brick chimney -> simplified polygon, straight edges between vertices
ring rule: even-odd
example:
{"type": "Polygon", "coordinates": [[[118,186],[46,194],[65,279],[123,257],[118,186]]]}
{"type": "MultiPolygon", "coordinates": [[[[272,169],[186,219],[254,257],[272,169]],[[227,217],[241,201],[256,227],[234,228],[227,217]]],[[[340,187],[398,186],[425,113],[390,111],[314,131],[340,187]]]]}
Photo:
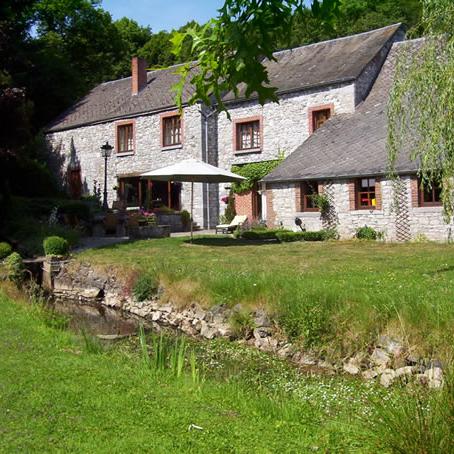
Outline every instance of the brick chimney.
{"type": "Polygon", "coordinates": [[[132,95],[136,95],[146,86],[147,82],[147,72],[146,68],[147,64],[145,60],[141,58],[137,57],[133,57],[131,62],[132,76],[132,95]]]}

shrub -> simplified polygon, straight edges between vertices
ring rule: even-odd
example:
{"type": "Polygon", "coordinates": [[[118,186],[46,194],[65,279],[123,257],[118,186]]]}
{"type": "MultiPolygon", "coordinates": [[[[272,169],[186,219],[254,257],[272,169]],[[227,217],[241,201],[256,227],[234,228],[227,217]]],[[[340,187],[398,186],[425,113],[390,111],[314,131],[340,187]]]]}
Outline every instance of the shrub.
{"type": "Polygon", "coordinates": [[[190,213],[186,210],[182,210],[180,214],[181,214],[181,220],[184,228],[187,229],[190,227],[191,218],[190,213]]]}
{"type": "Polygon", "coordinates": [[[280,232],[276,232],[276,236],[279,241],[282,242],[291,242],[300,241],[304,239],[304,234],[308,232],[296,232],[282,231],[278,231],[280,232]]]}
{"type": "Polygon", "coordinates": [[[246,338],[250,336],[255,326],[253,318],[250,312],[244,310],[234,311],[231,316],[229,322],[235,336],[239,338],[246,338]]]}
{"type": "Polygon", "coordinates": [[[141,302],[145,300],[150,299],[157,293],[158,286],[158,282],[155,276],[148,273],[147,274],[143,274],[139,276],[135,283],[133,287],[133,294],[137,301],[141,302]]]}
{"type": "Polygon", "coordinates": [[[253,229],[242,232],[242,238],[250,240],[277,240],[276,234],[279,232],[289,232],[288,230],[276,229],[256,228],[258,229],[253,229]]]}
{"type": "Polygon", "coordinates": [[[330,228],[323,230],[324,238],[324,240],[337,240],[339,237],[337,230],[334,228],[330,228]]]}
{"type": "Polygon", "coordinates": [[[25,269],[22,258],[19,253],[13,252],[5,259],[5,263],[7,274],[8,279],[15,283],[17,286],[21,285],[24,280],[25,269]]]}
{"type": "Polygon", "coordinates": [[[357,229],[355,234],[356,238],[360,239],[369,240],[375,240],[379,237],[379,233],[374,229],[366,225],[363,227],[361,227],[357,229]]]}
{"type": "Polygon", "coordinates": [[[8,243],[4,242],[0,242],[0,260],[2,260],[7,257],[12,253],[12,248],[8,243]]]}
{"type": "Polygon", "coordinates": [[[43,244],[44,251],[46,256],[64,256],[68,254],[69,250],[69,244],[67,240],[61,237],[57,236],[51,236],[44,239],[43,244]]]}
{"type": "Polygon", "coordinates": [[[305,241],[324,241],[326,238],[326,234],[324,230],[320,230],[322,231],[311,231],[301,232],[302,234],[302,239],[305,241]]]}

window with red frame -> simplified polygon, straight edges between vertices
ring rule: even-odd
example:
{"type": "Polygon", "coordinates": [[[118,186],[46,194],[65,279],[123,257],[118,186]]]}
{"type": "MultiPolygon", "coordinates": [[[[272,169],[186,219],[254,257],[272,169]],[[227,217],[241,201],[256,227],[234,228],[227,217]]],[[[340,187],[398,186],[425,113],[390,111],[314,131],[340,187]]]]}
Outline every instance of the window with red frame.
{"type": "Polygon", "coordinates": [[[261,147],[261,141],[260,120],[255,120],[253,121],[237,123],[236,126],[236,149],[239,151],[243,151],[253,149],[257,149],[261,147]]]}
{"type": "Polygon", "coordinates": [[[133,152],[134,150],[133,126],[134,124],[130,123],[129,124],[119,125],[117,127],[117,148],[118,146],[117,152],[120,153],[133,152]]]}
{"type": "Polygon", "coordinates": [[[331,116],[331,109],[327,108],[327,109],[316,110],[312,112],[312,129],[313,133],[315,131],[323,125],[331,116]]]}
{"type": "Polygon", "coordinates": [[[357,180],[356,187],[357,185],[357,202],[356,204],[358,209],[376,209],[376,187],[375,189],[376,182],[375,178],[362,178],[357,180]]]}
{"type": "Polygon", "coordinates": [[[314,200],[314,196],[318,194],[318,185],[317,181],[309,181],[301,183],[301,211],[319,211],[318,207],[315,204],[314,200]]]}
{"type": "Polygon", "coordinates": [[[162,125],[163,129],[163,146],[166,147],[170,146],[179,145],[182,143],[181,124],[181,116],[177,115],[172,116],[164,117],[162,121],[163,121],[162,125]]]}
{"type": "Polygon", "coordinates": [[[419,191],[419,206],[442,206],[441,195],[441,187],[435,181],[428,184],[427,183],[423,186],[421,181],[418,179],[419,191]]]}

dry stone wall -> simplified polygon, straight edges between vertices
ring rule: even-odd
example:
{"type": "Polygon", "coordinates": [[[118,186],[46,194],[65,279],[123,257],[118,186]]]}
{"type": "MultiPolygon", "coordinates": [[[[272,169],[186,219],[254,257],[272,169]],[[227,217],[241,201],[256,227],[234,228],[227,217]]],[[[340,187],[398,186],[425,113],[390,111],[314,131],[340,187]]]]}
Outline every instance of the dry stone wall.
{"type": "Polygon", "coordinates": [[[360,376],[366,380],[375,380],[386,388],[396,382],[416,382],[435,388],[443,385],[443,370],[439,361],[424,361],[412,355],[404,346],[403,342],[386,336],[380,336],[372,352],[360,352],[338,364],[319,358],[312,352],[303,351],[284,337],[276,322],[263,310],[257,310],[251,314],[252,323],[248,330],[238,333],[232,328],[231,321],[236,312],[245,310],[240,305],[230,308],[224,305],[219,305],[206,309],[195,302],[191,302],[185,307],[177,306],[169,302],[162,302],[161,297],[163,289],[159,289],[155,297],[146,301],[138,301],[133,298],[127,284],[119,279],[112,271],[108,272],[96,270],[88,264],[66,263],[62,264],[60,271],[53,280],[53,294],[56,299],[68,303],[101,306],[115,310],[127,317],[138,317],[144,324],[157,330],[167,327],[180,331],[190,336],[211,340],[219,336],[234,340],[240,337],[251,346],[286,358],[301,367],[315,369],[328,374],[343,373],[360,376]]]}

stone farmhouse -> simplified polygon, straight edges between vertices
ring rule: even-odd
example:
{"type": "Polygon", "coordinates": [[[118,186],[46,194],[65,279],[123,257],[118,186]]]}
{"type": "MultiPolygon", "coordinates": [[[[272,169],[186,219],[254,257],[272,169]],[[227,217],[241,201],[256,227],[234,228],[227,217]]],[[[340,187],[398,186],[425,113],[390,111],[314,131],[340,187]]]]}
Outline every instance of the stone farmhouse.
{"type": "MultiPolygon", "coordinates": [[[[282,225],[296,230],[295,217],[300,218],[307,230],[317,230],[323,227],[335,227],[342,238],[351,238],[358,227],[368,225],[382,232],[387,240],[405,240],[422,234],[431,239],[444,240],[450,238],[452,226],[443,223],[439,188],[421,191],[417,177],[417,164],[401,155],[395,167],[400,179],[392,181],[387,178],[386,125],[386,106],[398,54],[407,46],[417,45],[416,41],[406,41],[402,27],[398,24],[360,34],[277,52],[274,61],[266,62],[271,85],[277,88],[279,103],[259,104],[256,98],[244,98],[244,87],[239,87],[239,97],[227,92],[224,97],[231,118],[203,105],[183,106],[181,117],[174,104],[172,87],[178,79],[174,67],[158,71],[147,71],[144,60],[133,58],[131,77],[101,84],[53,122],[47,130],[48,141],[58,159],[60,171],[67,179],[81,178],[86,192],[103,181],[104,163],[99,147],[107,141],[114,145],[114,152],[108,163],[108,201],[122,200],[129,206],[139,206],[157,200],[174,209],[188,209],[190,196],[189,184],[152,182],[141,179],[139,174],[192,157],[229,170],[233,166],[285,158],[282,163],[249,192],[235,197],[236,213],[247,215],[249,220],[266,220],[267,225],[282,225]],[[324,194],[330,208],[321,213],[315,205],[313,194],[324,194]]],[[[194,221],[206,228],[216,225],[225,208],[225,200],[230,188],[224,184],[195,184],[194,221]]],[[[192,92],[188,85],[184,100],[188,100],[192,92]]]]}

